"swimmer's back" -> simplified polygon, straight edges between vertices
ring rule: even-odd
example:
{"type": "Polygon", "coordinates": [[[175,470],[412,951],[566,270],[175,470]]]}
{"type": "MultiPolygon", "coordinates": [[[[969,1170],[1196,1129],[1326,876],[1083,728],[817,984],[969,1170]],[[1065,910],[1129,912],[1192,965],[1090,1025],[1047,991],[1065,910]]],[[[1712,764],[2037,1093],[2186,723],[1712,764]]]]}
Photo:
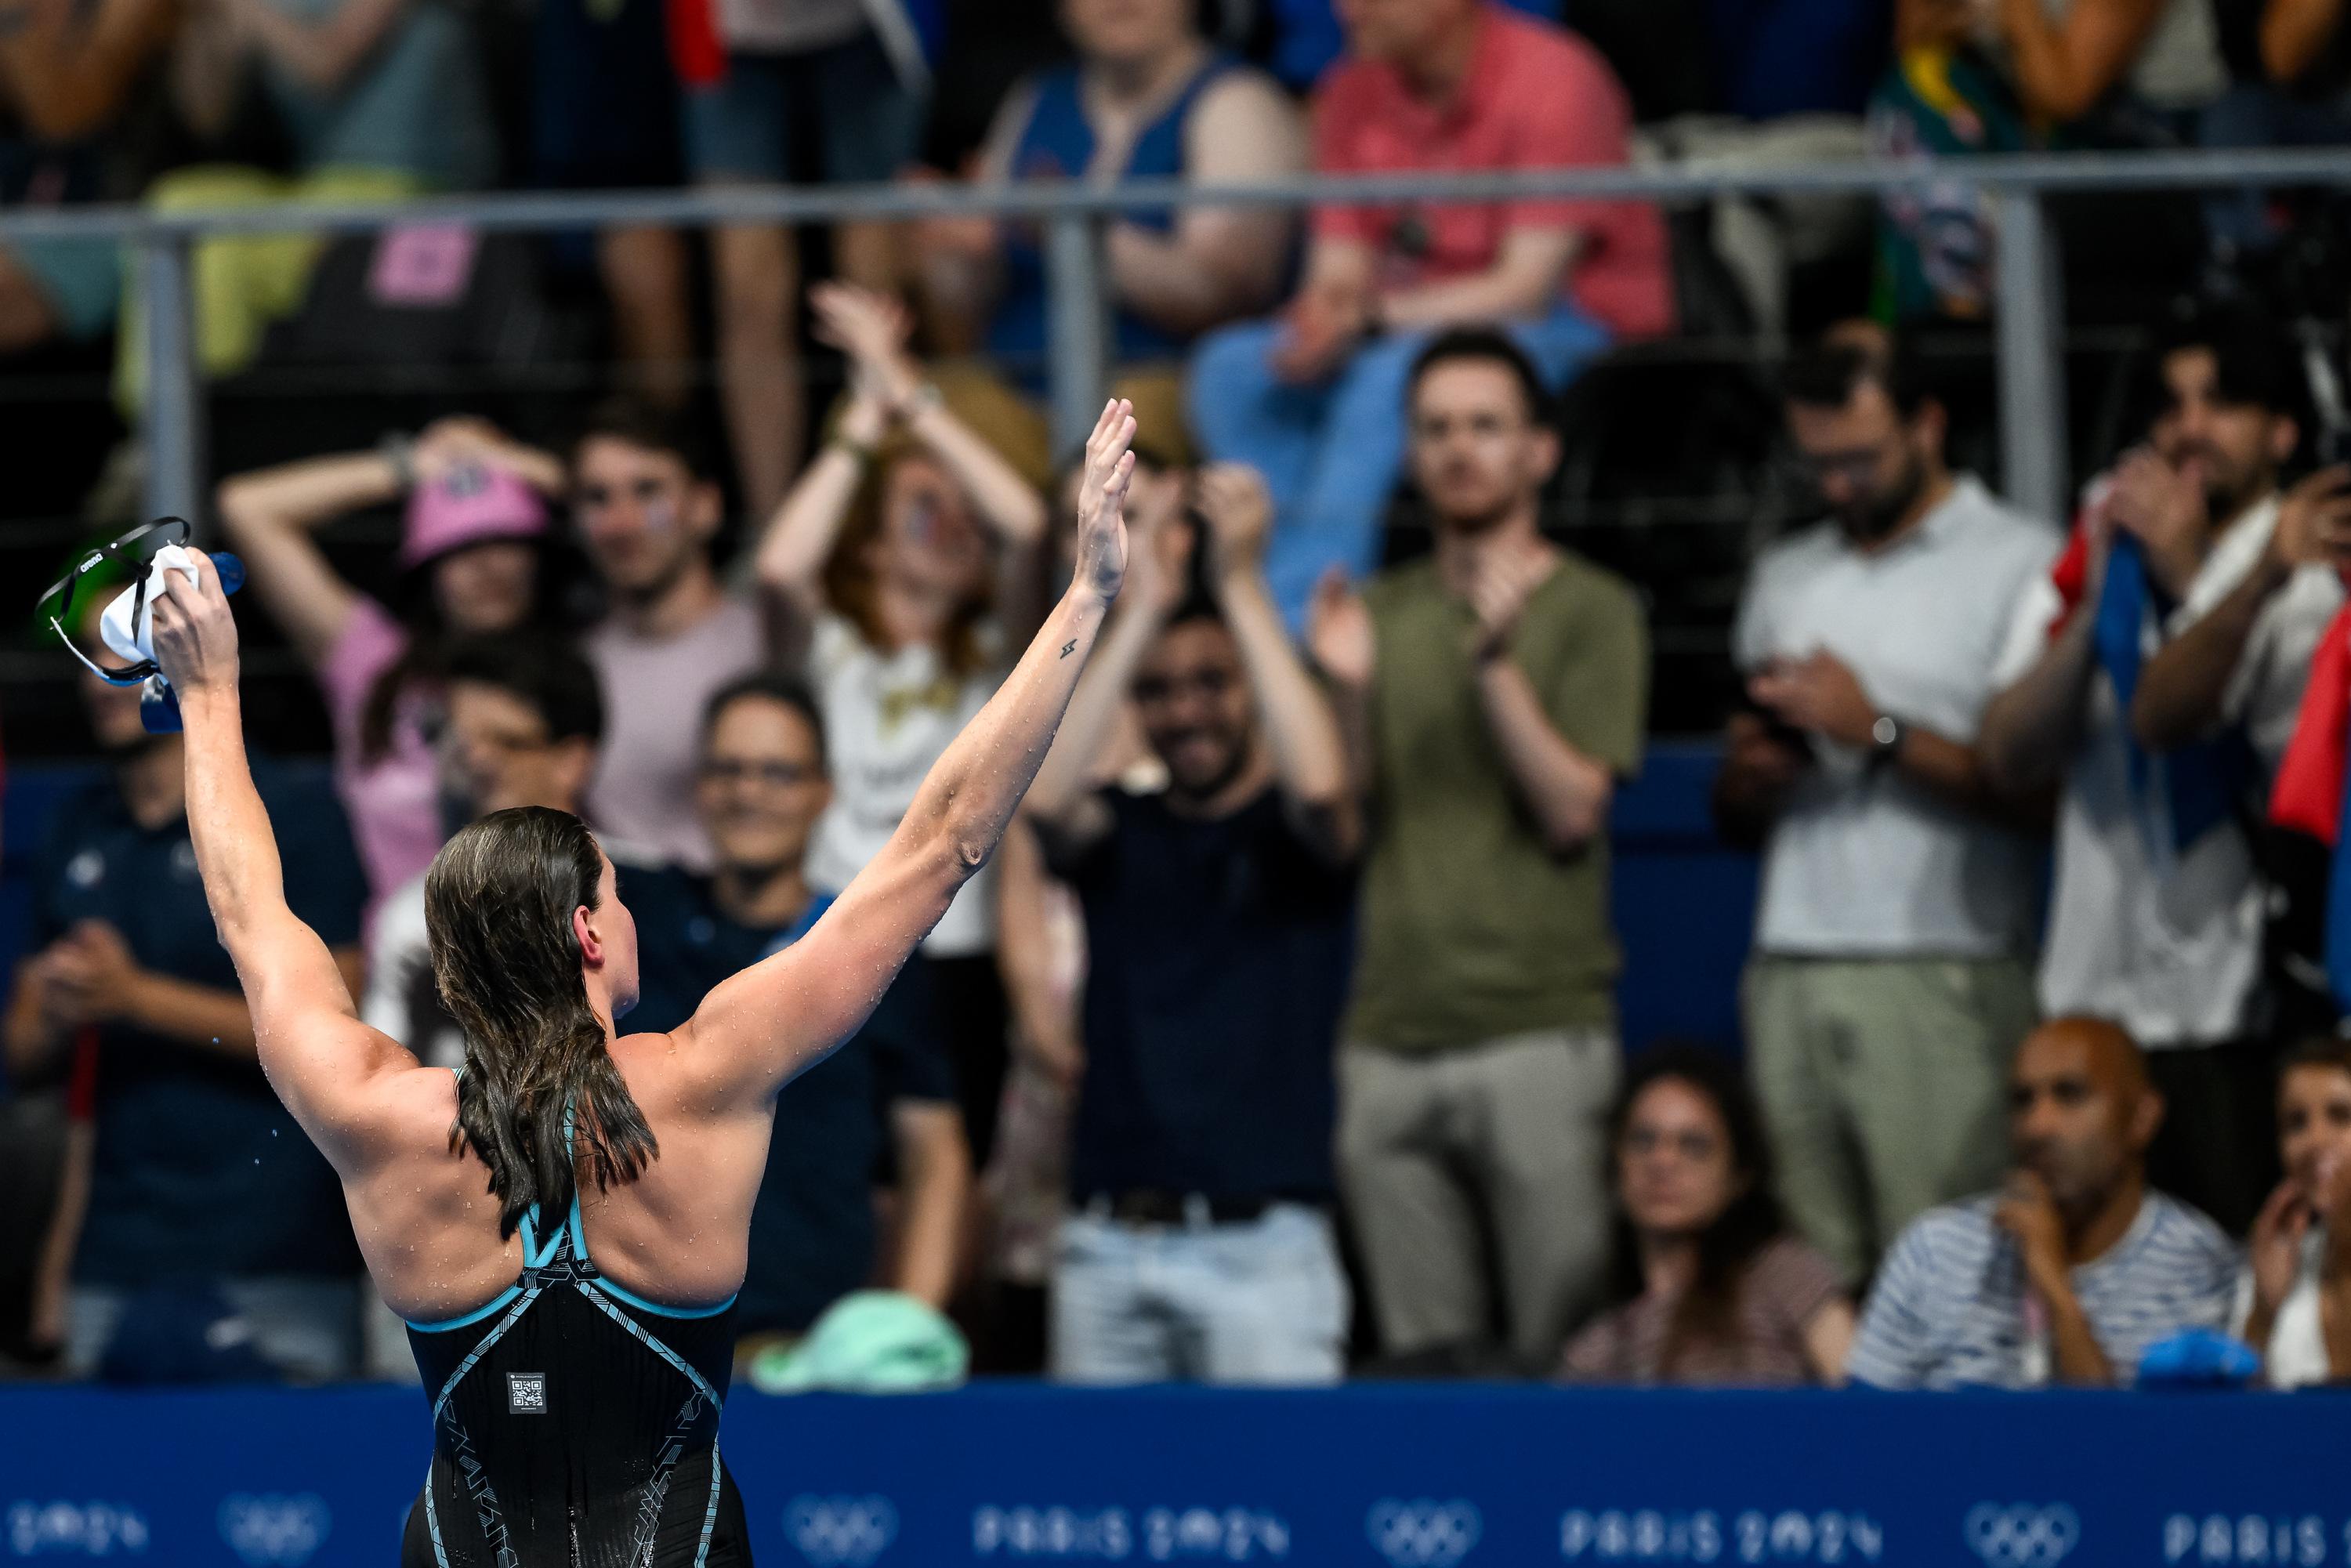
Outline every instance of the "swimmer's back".
{"type": "MultiPolygon", "coordinates": [[[[657,1155],[636,1178],[602,1193],[588,1183],[580,1194],[584,1226],[601,1271],[632,1293],[666,1306],[698,1308],[728,1297],[739,1287],[746,1269],[749,1218],[767,1156],[773,1099],[732,1093],[692,1059],[693,1043],[680,1035],[632,1035],[612,1042],[611,1054],[655,1139],[657,1155]]],[[[343,1181],[352,1221],[376,1288],[394,1312],[412,1322],[443,1322],[480,1306],[511,1284],[525,1264],[521,1238],[499,1236],[498,1205],[488,1190],[489,1170],[471,1147],[453,1152],[451,1134],[457,1113],[456,1076],[446,1069],[419,1068],[385,1076],[377,1125],[366,1134],[373,1155],[343,1181]]]]}

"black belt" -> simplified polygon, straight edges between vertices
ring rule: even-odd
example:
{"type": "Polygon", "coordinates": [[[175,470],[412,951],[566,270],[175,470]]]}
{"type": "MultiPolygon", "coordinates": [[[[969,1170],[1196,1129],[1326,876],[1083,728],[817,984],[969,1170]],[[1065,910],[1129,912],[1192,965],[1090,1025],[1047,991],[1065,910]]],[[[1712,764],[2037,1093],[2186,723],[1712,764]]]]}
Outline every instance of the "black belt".
{"type": "Polygon", "coordinates": [[[1322,1199],[1277,1195],[1242,1197],[1217,1197],[1155,1188],[1138,1188],[1094,1194],[1080,1207],[1122,1224],[1181,1227],[1203,1214],[1211,1224],[1244,1224],[1259,1220],[1275,1206],[1292,1202],[1320,1207],[1322,1199]]]}

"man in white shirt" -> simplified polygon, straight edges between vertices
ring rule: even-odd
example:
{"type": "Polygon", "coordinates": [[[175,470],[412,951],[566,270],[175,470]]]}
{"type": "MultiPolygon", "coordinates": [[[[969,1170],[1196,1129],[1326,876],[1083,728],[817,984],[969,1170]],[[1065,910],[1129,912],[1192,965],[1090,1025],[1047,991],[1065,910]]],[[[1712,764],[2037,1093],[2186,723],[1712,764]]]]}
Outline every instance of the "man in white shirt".
{"type": "Polygon", "coordinates": [[[1744,999],[1750,1064],[1781,1166],[1781,1192],[1797,1226],[1855,1285],[1866,1278],[1893,1236],[1917,1213],[1989,1184],[2001,1166],[2003,1065],[2033,1019],[2027,952],[2036,883],[2035,853],[1984,778],[1972,747],[2011,606],[2055,553],[2055,531],[2006,508],[1975,478],[1945,466],[1943,408],[1925,393],[1910,358],[1876,329],[1848,324],[1791,365],[1786,383],[1790,433],[1832,516],[1764,551],[1743,595],[1734,642],[1751,706],[1733,717],[1714,800],[1726,836],[1765,848],[1764,881],[1744,999]]]}
{"type": "Polygon", "coordinates": [[[2279,472],[2296,448],[2295,367],[2283,342],[2257,319],[2211,315],[2178,333],[2158,360],[2164,402],[2148,440],[2093,490],[2075,548],[2056,574],[2029,582],[2017,603],[1980,744],[1987,768],[2011,792],[2061,783],[2053,898],[2039,986],[2045,1010],[2116,1019],[2149,1052],[2151,1077],[2173,1110],[2149,1155],[2149,1178],[2241,1234],[2275,1178],[2273,1051],[2260,1043],[2267,1027],[2262,967],[2265,890],[2246,831],[2291,735],[2314,649],[2343,598],[2325,542],[2345,509],[2324,480],[2280,496],[2279,472]]]}

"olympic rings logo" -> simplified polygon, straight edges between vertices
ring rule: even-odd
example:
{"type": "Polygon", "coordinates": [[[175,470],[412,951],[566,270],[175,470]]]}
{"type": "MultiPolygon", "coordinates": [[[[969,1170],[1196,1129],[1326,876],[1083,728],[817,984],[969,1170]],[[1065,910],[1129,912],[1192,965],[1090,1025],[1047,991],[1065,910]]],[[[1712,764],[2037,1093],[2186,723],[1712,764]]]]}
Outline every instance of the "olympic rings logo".
{"type": "Polygon", "coordinates": [[[1991,1568],[2053,1568],[2070,1554],[2080,1540],[2080,1522],[2073,1508],[2063,1504],[2041,1506],[2022,1503],[2007,1506],[1986,1502],[1977,1506],[1965,1517],[1964,1532],[1968,1546],[1991,1568]]]}
{"type": "Polygon", "coordinates": [[[1366,1530],[1373,1547],[1395,1568],[1451,1568],[1464,1560],[1477,1545],[1482,1532],[1482,1519],[1475,1505],[1458,1499],[1442,1502],[1426,1499],[1405,1500],[1388,1499],[1378,1501],[1367,1514],[1366,1530]]]}
{"type": "Polygon", "coordinates": [[[331,1511],[324,1500],[312,1492],[291,1496],[274,1494],[239,1494],[224,1499],[216,1513],[221,1538],[245,1563],[262,1568],[266,1565],[285,1565],[289,1568],[304,1563],[324,1544],[331,1531],[331,1511]]]}
{"type": "Polygon", "coordinates": [[[821,1568],[862,1568],[876,1561],[893,1541],[899,1525],[894,1508],[887,1499],[872,1495],[860,1498],[803,1495],[790,1500],[784,1517],[787,1534],[806,1561],[821,1568]]]}

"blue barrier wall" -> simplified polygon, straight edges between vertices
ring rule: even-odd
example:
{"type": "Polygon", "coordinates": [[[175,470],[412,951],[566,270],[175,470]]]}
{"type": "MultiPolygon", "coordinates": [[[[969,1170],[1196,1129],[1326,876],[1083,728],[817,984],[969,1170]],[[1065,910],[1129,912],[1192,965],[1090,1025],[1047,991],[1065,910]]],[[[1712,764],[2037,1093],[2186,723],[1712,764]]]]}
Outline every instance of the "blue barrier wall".
{"type": "MultiPolygon", "coordinates": [[[[1006,1383],[940,1396],[732,1398],[721,1434],[765,1568],[933,1568],[977,1563],[1238,1563],[1420,1568],[1639,1563],[1899,1564],[1907,1568],[2351,1563],[2351,1488],[2343,1470],[2351,1409],[2341,1396],[1711,1394],[1586,1392],[1455,1385],[1364,1385],[1313,1394],[1173,1389],[1091,1394],[1006,1383]]],[[[0,1389],[0,1562],[115,1560],[213,1568],[388,1563],[427,1458],[422,1395],[394,1390],[143,1394],[0,1389]]]]}

